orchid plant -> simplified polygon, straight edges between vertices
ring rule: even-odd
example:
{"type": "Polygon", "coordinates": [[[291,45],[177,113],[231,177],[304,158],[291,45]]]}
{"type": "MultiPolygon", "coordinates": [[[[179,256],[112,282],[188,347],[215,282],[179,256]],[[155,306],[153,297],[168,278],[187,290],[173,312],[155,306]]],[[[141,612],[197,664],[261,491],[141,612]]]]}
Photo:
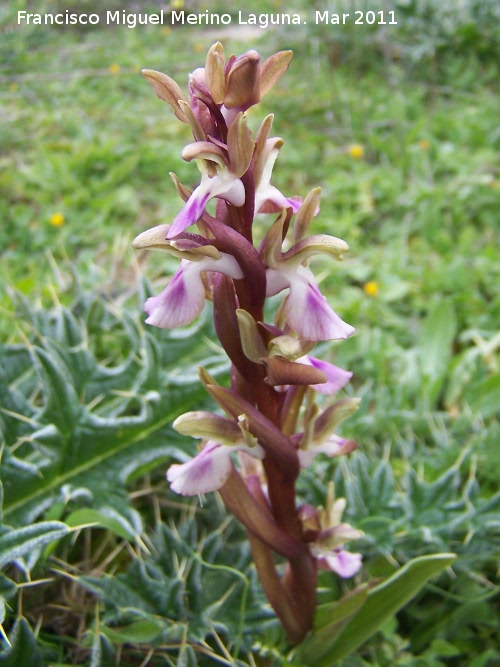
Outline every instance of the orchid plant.
{"type": "Polygon", "coordinates": [[[319,211],[320,188],[313,189],[304,199],[284,195],[271,183],[272,171],[284,141],[271,135],[273,115],[265,117],[255,137],[247,124],[246,111],[273,87],[288,68],[293,53],[284,50],[264,60],[253,50],[227,60],[221,43],[214,44],[208,52],[205,65],[190,74],[187,95],[170,76],[151,70],[142,71],[159,98],[168,103],[179,121],[190,125],[194,140],[181,151],[185,161],[195,160],[201,173],[200,183],[192,192],[171,175],[179,195],[186,202],[172,222],[144,231],[133,242],[136,249],[158,248],[180,258],[180,268],[162,292],[146,300],[147,324],[169,329],[187,325],[200,315],[207,300],[212,301],[216,333],[231,362],[230,387],[221,386],[202,368],[199,379],[220,409],[216,412],[194,411],[177,417],[173,428],[200,441],[200,453],[187,463],[171,465],[166,475],[174,492],[191,497],[218,490],[226,506],[246,528],[257,572],[264,590],[292,643],[301,643],[314,626],[318,569],[328,570],[343,578],[353,577],[361,568],[361,555],[346,549],[346,543],[360,537],[362,533],[341,520],[346,501],[335,497],[331,484],[323,508],[296,502],[296,481],[301,470],[311,465],[316,456],[339,457],[354,451],[356,443],[335,433],[339,424],[358,408],[359,399],[343,397],[325,407],[324,396],[332,396],[348,383],[352,374],[312,355],[316,342],[346,339],[355,332],[328,304],[309,265],[315,255],[325,255],[339,262],[348,249],[346,242],[331,235],[308,235],[309,226],[319,211]],[[266,230],[261,243],[255,243],[256,220],[266,230]],[[273,296],[283,293],[284,298],[276,309],[273,296]]]}

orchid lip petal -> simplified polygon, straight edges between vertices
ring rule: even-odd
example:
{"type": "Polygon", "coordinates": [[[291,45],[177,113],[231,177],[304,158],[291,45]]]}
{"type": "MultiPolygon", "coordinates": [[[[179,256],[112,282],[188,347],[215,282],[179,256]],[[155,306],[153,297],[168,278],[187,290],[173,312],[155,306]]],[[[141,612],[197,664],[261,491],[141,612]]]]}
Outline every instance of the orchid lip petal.
{"type": "Polygon", "coordinates": [[[314,389],[320,393],[327,395],[333,394],[341,389],[348,383],[352,376],[352,372],[346,371],[328,362],[307,355],[296,360],[299,362],[310,365],[322,371],[327,377],[327,382],[310,386],[314,389]]]}
{"type": "Polygon", "coordinates": [[[171,484],[172,490],[181,495],[191,495],[204,494],[221,488],[229,476],[232,468],[231,453],[238,451],[244,451],[255,458],[262,459],[264,455],[264,449],[259,445],[250,447],[242,442],[233,446],[222,445],[214,441],[208,441],[200,453],[186,463],[172,465],[167,472],[167,479],[171,484]]]}
{"type": "Polygon", "coordinates": [[[186,463],[172,465],[167,472],[167,479],[171,484],[172,490],[181,495],[191,495],[204,494],[216,490],[222,486],[230,475],[232,466],[230,457],[231,448],[219,444],[213,441],[209,441],[198,455],[186,463]]]}
{"type": "Polygon", "coordinates": [[[162,328],[170,329],[186,325],[195,319],[203,310],[205,299],[205,292],[200,273],[198,269],[203,262],[194,263],[183,260],[181,267],[164,290],[159,295],[148,298],[145,304],[144,308],[148,316],[145,323],[162,328]]]}
{"type": "Polygon", "coordinates": [[[288,286],[290,291],[285,304],[285,312],[288,325],[298,334],[301,339],[308,341],[334,340],[347,338],[354,333],[355,329],[346,323],[331,309],[319,288],[311,271],[308,267],[300,266],[292,268],[288,267],[284,261],[279,269],[268,269],[266,273],[268,280],[267,295],[271,296],[288,286]]]}
{"type": "Polygon", "coordinates": [[[262,210],[269,202],[274,204],[275,210],[279,211],[283,208],[292,208],[293,214],[297,213],[301,206],[302,202],[292,198],[288,198],[276,187],[268,184],[268,185],[259,187],[259,188],[256,194],[255,208],[256,212],[267,212],[262,210]]]}
{"type": "Polygon", "coordinates": [[[206,206],[211,198],[209,192],[204,192],[201,185],[195,189],[182,209],[176,217],[167,234],[167,238],[170,239],[181,233],[187,228],[198,221],[202,216],[205,211],[206,206]]]}
{"type": "Polygon", "coordinates": [[[214,259],[207,257],[195,262],[182,260],[180,268],[168,285],[159,295],[147,299],[144,308],[148,316],[146,323],[162,328],[171,329],[186,325],[193,321],[202,312],[205,301],[205,288],[201,276],[202,271],[213,271],[225,274],[234,279],[239,279],[243,278],[243,273],[234,257],[226,253],[221,253],[221,259],[214,259]]]}
{"type": "Polygon", "coordinates": [[[167,238],[172,238],[182,232],[191,225],[196,223],[203,215],[209,201],[215,197],[219,197],[236,206],[242,206],[245,201],[245,190],[242,182],[227,171],[220,170],[216,175],[210,178],[207,173],[203,174],[202,179],[199,186],[194,190],[186,203],[175,219],[167,235],[167,238]]]}
{"type": "Polygon", "coordinates": [[[322,569],[333,571],[341,577],[344,578],[350,578],[359,572],[362,564],[362,558],[361,554],[348,552],[342,549],[332,550],[330,553],[321,553],[317,555],[318,566],[322,569]]]}
{"type": "Polygon", "coordinates": [[[305,450],[299,448],[297,452],[299,458],[300,464],[302,468],[308,468],[314,459],[319,454],[325,454],[329,457],[339,456],[345,453],[350,453],[351,449],[350,447],[346,447],[351,441],[344,439],[339,436],[333,435],[325,441],[318,443],[313,443],[305,450]]]}

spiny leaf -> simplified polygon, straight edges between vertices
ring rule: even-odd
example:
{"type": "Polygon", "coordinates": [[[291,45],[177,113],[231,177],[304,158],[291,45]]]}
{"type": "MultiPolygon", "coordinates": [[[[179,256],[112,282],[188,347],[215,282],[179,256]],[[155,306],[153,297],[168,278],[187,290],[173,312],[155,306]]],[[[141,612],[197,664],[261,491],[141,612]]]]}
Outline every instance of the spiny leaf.
{"type": "Polygon", "coordinates": [[[0,568],[25,555],[30,553],[34,550],[62,537],[68,533],[69,529],[64,523],[56,521],[42,522],[17,529],[9,531],[0,536],[0,568]]]}
{"type": "MultiPolygon", "coordinates": [[[[207,352],[202,334],[211,332],[206,325],[198,324],[196,342],[184,332],[167,333],[159,331],[154,336],[130,317],[95,305],[94,300],[81,298],[70,312],[43,313],[31,319],[39,326],[37,347],[30,348],[36,362],[35,373],[30,365],[30,356],[16,353],[17,365],[6,363],[0,381],[6,395],[12,397],[3,427],[6,444],[0,469],[4,484],[4,518],[13,526],[30,523],[53,504],[71,497],[74,488],[87,489],[92,507],[108,515],[112,507],[127,525],[140,533],[140,517],[131,510],[125,487],[126,482],[139,471],[143,474],[169,457],[185,458],[180,445],[185,441],[167,427],[178,414],[194,404],[202,404],[206,397],[193,370],[193,377],[177,376],[177,369],[181,367],[185,371],[207,352]],[[97,331],[102,338],[110,330],[125,358],[114,366],[105,366],[87,344],[91,333],[97,331]],[[18,382],[18,373],[29,378],[29,382],[18,382]]],[[[0,359],[10,359],[10,346],[0,347],[0,359]]]]}

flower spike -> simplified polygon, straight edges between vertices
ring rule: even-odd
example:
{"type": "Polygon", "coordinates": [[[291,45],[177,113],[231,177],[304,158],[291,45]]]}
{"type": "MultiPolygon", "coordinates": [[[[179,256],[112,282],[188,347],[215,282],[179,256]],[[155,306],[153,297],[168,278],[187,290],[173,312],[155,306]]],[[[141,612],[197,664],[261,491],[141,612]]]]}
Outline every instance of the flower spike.
{"type": "Polygon", "coordinates": [[[190,324],[202,311],[206,300],[212,301],[214,331],[230,362],[229,378],[220,384],[204,369],[199,367],[199,379],[220,413],[195,409],[177,418],[172,426],[182,434],[199,439],[199,451],[192,459],[171,464],[166,475],[172,491],[185,497],[218,491],[226,507],[245,527],[263,589],[293,644],[301,642],[313,627],[315,617],[317,570],[324,569],[346,578],[356,575],[361,565],[361,555],[345,550],[344,543],[362,534],[340,519],[346,501],[335,498],[330,486],[324,509],[296,503],[296,481],[302,469],[313,465],[320,454],[333,459],[357,449],[357,442],[336,433],[337,426],[358,407],[358,399],[341,397],[332,405],[323,405],[328,397],[342,390],[353,374],[314,355],[315,342],[348,338],[354,331],[328,304],[308,263],[318,254],[339,262],[349,247],[343,240],[326,234],[306,235],[320,207],[320,188],[313,188],[305,198],[285,195],[270,182],[284,140],[271,136],[274,115],[267,115],[254,138],[245,114],[273,87],[288,68],[292,55],[289,51],[278,52],[262,62],[255,49],[227,58],[219,41],[209,49],[204,65],[190,72],[186,95],[171,77],[148,69],[143,72],[159,98],[170,104],[176,117],[191,128],[193,139],[183,148],[182,159],[196,163],[201,175],[196,187],[188,189],[171,173],[177,192],[184,204],[173,220],[140,233],[133,242],[134,249],[164,251],[180,260],[180,267],[162,292],[146,300],[147,324],[170,329],[190,324]],[[262,242],[256,245],[254,224],[257,214],[277,213],[277,219],[265,228],[262,242]],[[277,309],[270,298],[284,291],[285,296],[277,309]],[[275,554],[287,560],[283,568],[276,566],[275,554]]]}

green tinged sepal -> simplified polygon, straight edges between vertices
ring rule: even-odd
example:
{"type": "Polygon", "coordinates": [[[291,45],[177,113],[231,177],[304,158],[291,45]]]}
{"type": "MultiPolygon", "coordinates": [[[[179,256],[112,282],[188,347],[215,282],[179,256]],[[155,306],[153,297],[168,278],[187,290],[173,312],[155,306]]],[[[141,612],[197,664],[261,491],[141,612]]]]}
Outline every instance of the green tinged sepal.
{"type": "Polygon", "coordinates": [[[187,101],[183,100],[179,100],[178,104],[182,112],[187,120],[186,120],[191,126],[193,136],[196,141],[204,141],[206,138],[205,132],[196,118],[190,105],[187,101]]]}
{"type": "Polygon", "coordinates": [[[291,266],[306,263],[310,257],[319,254],[326,254],[338,261],[343,260],[343,254],[349,250],[348,244],[344,241],[338,238],[328,235],[322,234],[308,237],[298,242],[291,248],[283,254],[282,260],[287,262],[291,266]]]}
{"type": "Polygon", "coordinates": [[[192,437],[213,440],[221,444],[228,445],[233,445],[242,438],[240,427],[235,421],[206,411],[192,411],[179,416],[173,423],[173,428],[184,435],[188,435],[192,437]]]}
{"type": "Polygon", "coordinates": [[[292,234],[292,239],[294,243],[300,242],[307,232],[310,224],[313,218],[317,213],[319,209],[321,194],[321,187],[316,187],[308,193],[295,217],[292,234]]]}
{"type": "Polygon", "coordinates": [[[314,426],[313,437],[315,441],[323,441],[333,434],[339,424],[352,414],[358,410],[361,399],[356,397],[339,400],[324,410],[314,421],[314,426]]]}
{"type": "Polygon", "coordinates": [[[252,315],[243,309],[237,309],[236,314],[242,347],[246,357],[255,363],[261,363],[262,358],[266,357],[268,353],[265,345],[261,337],[255,320],[252,315]]]}
{"type": "Polygon", "coordinates": [[[272,386],[301,385],[315,385],[327,382],[327,377],[321,370],[317,369],[312,366],[292,361],[284,357],[276,355],[262,360],[266,368],[267,372],[266,382],[272,386]]]}
{"type": "Polygon", "coordinates": [[[173,110],[175,115],[181,122],[188,123],[189,119],[186,115],[185,110],[180,103],[182,101],[188,104],[188,100],[176,82],[170,77],[160,72],[143,68],[142,72],[143,76],[149,81],[158,97],[169,104],[173,110]]]}
{"type": "MultiPolygon", "coordinates": [[[[256,184],[260,183],[262,177],[268,154],[266,148],[269,135],[274,119],[274,114],[270,114],[262,121],[256,138],[253,159],[253,170],[254,180],[256,184]]],[[[279,142],[283,143],[282,139],[275,139],[279,142]]]]}
{"type": "Polygon", "coordinates": [[[221,258],[221,254],[216,247],[207,243],[203,244],[193,238],[176,239],[167,239],[166,236],[170,228],[169,224],[162,224],[143,232],[136,237],[132,243],[133,249],[158,249],[166,251],[180,259],[185,259],[191,261],[199,261],[207,257],[217,260],[221,258]]]}
{"type": "Polygon", "coordinates": [[[231,172],[236,178],[240,178],[247,170],[251,162],[254,150],[254,144],[252,132],[248,126],[245,115],[240,112],[228,128],[227,147],[231,172]]]}
{"type": "Polygon", "coordinates": [[[248,431],[255,437],[266,452],[266,456],[272,457],[282,470],[283,479],[292,481],[296,479],[299,473],[299,462],[297,453],[293,444],[273,422],[248,402],[229,389],[207,382],[206,371],[202,371],[202,381],[207,391],[222,408],[231,416],[237,420],[243,414],[248,422],[248,431]]]}
{"type": "Polygon", "coordinates": [[[283,208],[278,218],[276,219],[267,232],[264,239],[262,251],[262,257],[268,267],[275,269],[278,269],[282,260],[282,246],[284,238],[284,226],[287,216],[286,209],[283,208]]]}
{"type": "Polygon", "coordinates": [[[285,51],[282,51],[272,55],[264,61],[260,67],[260,95],[263,96],[270,90],[271,90],[288,68],[293,57],[293,52],[289,50],[285,51]]]}
{"type": "Polygon", "coordinates": [[[216,105],[223,104],[226,86],[224,68],[225,64],[225,56],[223,47],[221,43],[217,42],[211,46],[207,54],[205,66],[205,79],[211,96],[216,105]]]}
{"type": "Polygon", "coordinates": [[[224,105],[229,109],[241,107],[247,108],[260,102],[260,81],[259,70],[260,56],[255,50],[251,50],[236,58],[232,57],[229,61],[229,65],[226,77],[226,88],[224,98],[224,105]]]}

